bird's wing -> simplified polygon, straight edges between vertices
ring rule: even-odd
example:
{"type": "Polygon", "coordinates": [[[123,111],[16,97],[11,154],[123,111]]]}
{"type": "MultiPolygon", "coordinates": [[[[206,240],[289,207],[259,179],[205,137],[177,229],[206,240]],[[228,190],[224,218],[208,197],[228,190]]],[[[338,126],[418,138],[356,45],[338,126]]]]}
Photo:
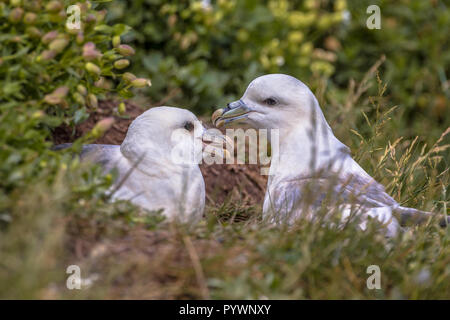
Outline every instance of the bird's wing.
{"type": "Polygon", "coordinates": [[[310,219],[315,219],[319,211],[325,207],[327,215],[339,212],[341,221],[344,222],[351,216],[357,215],[361,221],[360,228],[365,229],[368,217],[374,218],[386,225],[389,235],[395,235],[398,228],[398,222],[392,215],[393,211],[391,206],[383,203],[396,202],[384,192],[384,188],[380,185],[366,186],[362,186],[356,181],[346,181],[346,182],[323,178],[307,178],[294,180],[287,182],[278,183],[276,187],[268,189],[266,196],[264,207],[264,212],[267,212],[274,221],[279,222],[291,222],[301,216],[310,219]]]}
{"type": "Polygon", "coordinates": [[[335,188],[336,191],[342,194],[345,201],[362,205],[369,207],[382,207],[386,206],[390,207],[394,207],[398,206],[397,202],[390,196],[386,192],[384,186],[380,184],[368,175],[351,174],[338,177],[338,182],[335,188]]]}
{"type": "Polygon", "coordinates": [[[294,179],[277,183],[276,186],[268,189],[268,194],[271,198],[272,205],[278,209],[284,211],[304,207],[305,205],[318,208],[322,205],[324,201],[333,205],[346,204],[353,204],[366,207],[372,207],[395,206],[396,202],[385,192],[383,186],[373,181],[366,183],[358,177],[354,177],[345,179],[339,178],[311,178],[294,179]]]}
{"type": "MultiPolygon", "coordinates": [[[[100,164],[106,172],[116,167],[120,172],[126,170],[129,166],[124,167],[124,161],[120,161],[123,158],[120,152],[120,145],[92,144],[88,144],[83,146],[79,157],[84,161],[88,161],[94,163],[100,164]]],[[[69,143],[66,143],[58,145],[52,147],[52,150],[60,150],[68,148],[73,144],[69,143]]]]}
{"type": "MultiPolygon", "coordinates": [[[[357,195],[357,201],[367,207],[372,207],[376,208],[381,207],[390,207],[395,216],[399,219],[401,225],[406,225],[410,223],[417,224],[421,224],[427,221],[433,214],[430,212],[423,211],[412,208],[402,207],[390,196],[386,193],[384,187],[376,181],[369,175],[352,159],[351,166],[350,183],[343,182],[347,193],[357,195]]],[[[450,221],[450,217],[440,217],[439,223],[442,227],[448,225],[450,221]]]]}
{"type": "MultiPolygon", "coordinates": [[[[279,182],[273,187],[268,189],[265,202],[265,207],[274,212],[298,216],[306,207],[314,211],[320,208],[326,200],[326,205],[334,208],[345,206],[349,207],[355,206],[368,213],[373,212],[377,212],[384,208],[388,208],[399,220],[401,225],[407,225],[408,223],[419,224],[424,223],[431,217],[432,213],[410,208],[402,207],[390,196],[386,192],[384,186],[378,183],[364,171],[362,173],[353,171],[353,173],[349,173],[336,175],[328,175],[324,177],[296,178],[279,182]]],[[[444,226],[450,224],[450,217],[439,219],[439,225],[444,226]]]]}
{"type": "Polygon", "coordinates": [[[87,161],[99,164],[106,169],[109,170],[118,165],[119,165],[121,155],[120,152],[120,146],[116,145],[94,144],[83,145],[83,147],[80,156],[83,161],[87,161]]]}

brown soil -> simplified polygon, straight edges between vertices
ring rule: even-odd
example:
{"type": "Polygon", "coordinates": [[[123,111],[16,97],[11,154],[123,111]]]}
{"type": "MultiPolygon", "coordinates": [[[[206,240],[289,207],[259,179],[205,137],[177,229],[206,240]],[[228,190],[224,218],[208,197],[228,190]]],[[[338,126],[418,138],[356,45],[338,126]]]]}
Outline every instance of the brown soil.
{"type": "MultiPolygon", "coordinates": [[[[220,204],[227,200],[232,201],[239,201],[243,205],[262,205],[267,180],[267,176],[261,175],[259,165],[221,165],[217,164],[211,165],[202,164],[200,167],[204,177],[206,186],[206,196],[208,204],[220,204]]],[[[91,113],[90,118],[81,124],[73,128],[62,126],[58,128],[54,131],[53,138],[55,144],[67,143],[73,141],[92,129],[96,122],[106,117],[114,116],[116,121],[112,128],[101,138],[94,143],[111,144],[118,145],[122,143],[128,128],[133,119],[145,111],[135,104],[131,102],[127,102],[127,108],[126,117],[117,116],[117,108],[118,102],[111,100],[100,101],[97,111],[91,113]]],[[[213,126],[208,118],[201,118],[206,127],[213,126]]]]}

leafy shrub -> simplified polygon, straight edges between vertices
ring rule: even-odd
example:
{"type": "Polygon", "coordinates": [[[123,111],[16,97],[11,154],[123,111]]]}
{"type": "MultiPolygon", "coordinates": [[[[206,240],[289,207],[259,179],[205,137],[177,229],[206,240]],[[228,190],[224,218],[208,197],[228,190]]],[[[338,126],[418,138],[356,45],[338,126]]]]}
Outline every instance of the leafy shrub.
{"type": "Polygon", "coordinates": [[[397,125],[403,129],[402,134],[432,136],[435,140],[450,123],[449,101],[450,97],[450,56],[448,31],[450,27],[450,11],[448,5],[445,1],[423,1],[419,0],[403,1],[382,0],[374,1],[349,1],[349,9],[352,18],[348,27],[340,29],[336,36],[341,40],[341,46],[335,66],[337,70],[333,77],[333,82],[341,87],[346,86],[350,78],[358,79],[363,69],[364,70],[382,55],[386,55],[386,62],[381,66],[380,70],[384,80],[388,83],[387,93],[392,104],[399,106],[399,110],[403,115],[397,125]],[[368,16],[365,9],[372,4],[380,6],[381,16],[381,30],[369,30],[366,26],[366,20],[368,16]]]}
{"type": "Polygon", "coordinates": [[[313,74],[330,76],[334,71],[333,62],[337,56],[332,51],[321,49],[326,43],[331,50],[336,40],[325,36],[346,18],[346,0],[324,1],[322,5],[316,1],[294,1],[280,0],[262,1],[248,0],[238,1],[234,0],[204,1],[120,0],[108,4],[110,20],[124,22],[133,27],[134,31],[129,35],[141,49],[135,60],[135,69],[150,74],[155,83],[150,94],[156,101],[168,96],[198,112],[210,111],[214,104],[224,103],[241,93],[250,80],[260,74],[272,72],[283,72],[298,76],[304,79],[313,74]]]}
{"type": "MultiPolygon", "coordinates": [[[[51,129],[63,123],[69,124],[78,123],[87,118],[89,111],[96,108],[98,99],[110,92],[116,92],[124,98],[131,97],[129,81],[135,77],[127,73],[127,80],[123,79],[116,60],[121,60],[135,51],[130,47],[120,45],[120,36],[128,31],[128,27],[122,24],[107,26],[104,21],[106,11],[96,10],[94,5],[87,1],[31,0],[0,1],[0,163],[0,210],[5,210],[7,195],[17,187],[22,187],[37,180],[50,179],[62,160],[49,150],[50,144],[49,140],[51,129]],[[66,9],[75,2],[80,6],[81,30],[74,30],[66,27],[67,16],[66,9]],[[112,38],[115,42],[115,48],[111,42],[112,38]]],[[[110,121],[104,121],[94,130],[93,135],[98,135],[110,125],[110,121]]]]}
{"type": "Polygon", "coordinates": [[[345,95],[350,79],[360,81],[365,71],[385,54],[386,60],[379,71],[388,84],[387,94],[393,105],[398,105],[402,115],[397,122],[398,134],[430,136],[429,142],[438,138],[449,122],[448,102],[450,97],[449,80],[450,58],[448,30],[450,23],[450,12],[444,1],[424,1],[420,0],[404,1],[383,0],[371,1],[310,1],[306,0],[286,1],[225,0],[207,1],[117,0],[108,5],[110,9],[106,19],[128,23],[134,29],[129,35],[141,49],[135,60],[134,69],[155,78],[155,85],[149,93],[155,101],[173,102],[192,109],[199,113],[210,111],[215,104],[223,104],[241,95],[242,91],[253,78],[264,73],[277,72],[287,73],[302,79],[316,91],[324,80],[336,98],[345,95]],[[381,7],[381,30],[369,30],[366,25],[367,7],[375,3],[381,7]]]}

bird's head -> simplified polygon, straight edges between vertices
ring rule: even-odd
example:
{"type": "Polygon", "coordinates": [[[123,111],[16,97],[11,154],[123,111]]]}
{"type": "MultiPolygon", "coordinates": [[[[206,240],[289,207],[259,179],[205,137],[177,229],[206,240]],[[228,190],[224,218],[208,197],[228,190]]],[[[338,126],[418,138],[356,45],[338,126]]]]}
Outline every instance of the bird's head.
{"type": "Polygon", "coordinates": [[[314,95],[306,85],[299,80],[291,76],[283,74],[270,74],[256,78],[250,83],[241,99],[227,104],[226,108],[216,110],[212,117],[213,124],[218,127],[234,124],[244,124],[256,129],[272,129],[287,128],[309,124],[312,119],[320,119],[325,120],[316,99],[314,95]]]}
{"type": "Polygon", "coordinates": [[[206,129],[193,113],[185,109],[163,106],[149,109],[133,121],[129,128],[125,139],[121,146],[122,153],[128,157],[150,156],[156,159],[166,159],[170,158],[172,162],[183,164],[198,164],[202,156],[202,152],[206,146],[218,140],[225,141],[221,135],[206,129]]]}

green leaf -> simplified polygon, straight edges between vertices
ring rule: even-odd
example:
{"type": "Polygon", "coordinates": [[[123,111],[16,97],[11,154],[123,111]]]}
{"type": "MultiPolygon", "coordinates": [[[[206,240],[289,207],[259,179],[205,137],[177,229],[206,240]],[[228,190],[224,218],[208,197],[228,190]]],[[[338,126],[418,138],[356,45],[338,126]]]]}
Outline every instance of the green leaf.
{"type": "Polygon", "coordinates": [[[129,32],[132,28],[127,25],[123,24],[115,24],[113,27],[113,31],[114,35],[120,35],[118,36],[125,34],[129,32]]]}

